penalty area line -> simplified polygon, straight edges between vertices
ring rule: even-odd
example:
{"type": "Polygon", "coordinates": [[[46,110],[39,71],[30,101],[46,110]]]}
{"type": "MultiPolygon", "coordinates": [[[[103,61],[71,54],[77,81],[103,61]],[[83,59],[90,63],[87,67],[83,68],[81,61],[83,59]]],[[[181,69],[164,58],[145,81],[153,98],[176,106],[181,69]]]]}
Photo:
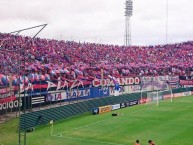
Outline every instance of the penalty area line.
{"type": "Polygon", "coordinates": [[[64,136],[61,134],[58,135],[60,136],[54,135],[51,136],[55,137],[64,138],[69,139],[83,141],[97,143],[103,144],[116,145],[125,145],[123,144],[114,143],[110,142],[106,142],[97,140],[83,139],[84,138],[70,137],[64,136]]]}

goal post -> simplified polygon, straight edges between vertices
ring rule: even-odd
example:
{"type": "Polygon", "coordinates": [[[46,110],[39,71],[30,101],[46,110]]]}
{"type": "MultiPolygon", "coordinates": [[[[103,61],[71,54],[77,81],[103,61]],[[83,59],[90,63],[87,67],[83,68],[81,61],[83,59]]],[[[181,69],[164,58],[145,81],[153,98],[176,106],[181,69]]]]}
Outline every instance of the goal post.
{"type": "Polygon", "coordinates": [[[140,90],[140,102],[139,100],[140,104],[146,104],[147,102],[147,94],[146,96],[147,92],[143,90],[140,90]]]}
{"type": "Polygon", "coordinates": [[[157,107],[159,104],[159,100],[160,98],[158,90],[150,92],[147,92],[147,103],[156,103],[157,107]]]}
{"type": "Polygon", "coordinates": [[[169,99],[170,99],[171,103],[173,100],[173,95],[172,90],[154,90],[156,91],[148,92],[147,93],[147,99],[148,101],[147,102],[157,103],[156,104],[158,107],[160,100],[169,99]]]}
{"type": "Polygon", "coordinates": [[[173,93],[171,88],[170,90],[170,99],[172,103],[173,101],[173,93]]]}

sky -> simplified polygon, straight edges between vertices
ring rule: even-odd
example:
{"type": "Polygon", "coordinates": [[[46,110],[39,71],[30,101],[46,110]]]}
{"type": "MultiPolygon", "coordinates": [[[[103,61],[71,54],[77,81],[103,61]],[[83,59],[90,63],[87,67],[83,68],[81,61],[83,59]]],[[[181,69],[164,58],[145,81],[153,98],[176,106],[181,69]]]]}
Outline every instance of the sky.
{"type": "MultiPolygon", "coordinates": [[[[65,40],[71,40],[83,42],[90,42],[108,44],[123,45],[124,43],[125,18],[124,16],[125,0],[0,0],[0,33],[6,33],[25,28],[43,24],[48,24],[46,28],[37,37],[52,39],[65,40]]],[[[131,18],[131,39],[132,45],[149,45],[166,44],[166,8],[167,0],[133,0],[133,15],[131,18]]],[[[168,0],[168,43],[173,43],[193,40],[193,0],[168,0]]],[[[33,36],[41,28],[23,32],[20,34],[28,36],[33,36]]]]}

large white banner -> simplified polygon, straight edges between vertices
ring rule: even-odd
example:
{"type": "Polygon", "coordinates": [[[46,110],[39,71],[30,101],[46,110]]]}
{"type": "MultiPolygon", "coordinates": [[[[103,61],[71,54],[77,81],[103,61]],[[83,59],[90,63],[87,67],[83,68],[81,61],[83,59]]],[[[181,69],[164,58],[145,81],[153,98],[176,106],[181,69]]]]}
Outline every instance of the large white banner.
{"type": "Polygon", "coordinates": [[[132,85],[130,86],[129,87],[129,93],[134,93],[141,92],[141,86],[139,85],[132,85]]]}
{"type": "Polygon", "coordinates": [[[150,91],[157,90],[164,90],[169,89],[168,78],[168,76],[158,76],[154,77],[141,77],[141,86],[142,90],[150,91]]]}

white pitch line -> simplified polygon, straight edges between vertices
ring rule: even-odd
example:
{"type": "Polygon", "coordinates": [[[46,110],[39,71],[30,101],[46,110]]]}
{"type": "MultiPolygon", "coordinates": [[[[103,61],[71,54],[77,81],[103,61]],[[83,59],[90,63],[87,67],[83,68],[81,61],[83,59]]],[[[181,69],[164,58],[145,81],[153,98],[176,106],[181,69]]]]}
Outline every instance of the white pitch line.
{"type": "Polygon", "coordinates": [[[54,135],[52,136],[58,137],[70,139],[79,140],[83,141],[92,142],[103,144],[116,145],[125,145],[123,144],[119,144],[110,142],[106,142],[95,140],[84,139],[80,138],[72,137],[63,136],[61,133],[60,136],[54,135]]]}

